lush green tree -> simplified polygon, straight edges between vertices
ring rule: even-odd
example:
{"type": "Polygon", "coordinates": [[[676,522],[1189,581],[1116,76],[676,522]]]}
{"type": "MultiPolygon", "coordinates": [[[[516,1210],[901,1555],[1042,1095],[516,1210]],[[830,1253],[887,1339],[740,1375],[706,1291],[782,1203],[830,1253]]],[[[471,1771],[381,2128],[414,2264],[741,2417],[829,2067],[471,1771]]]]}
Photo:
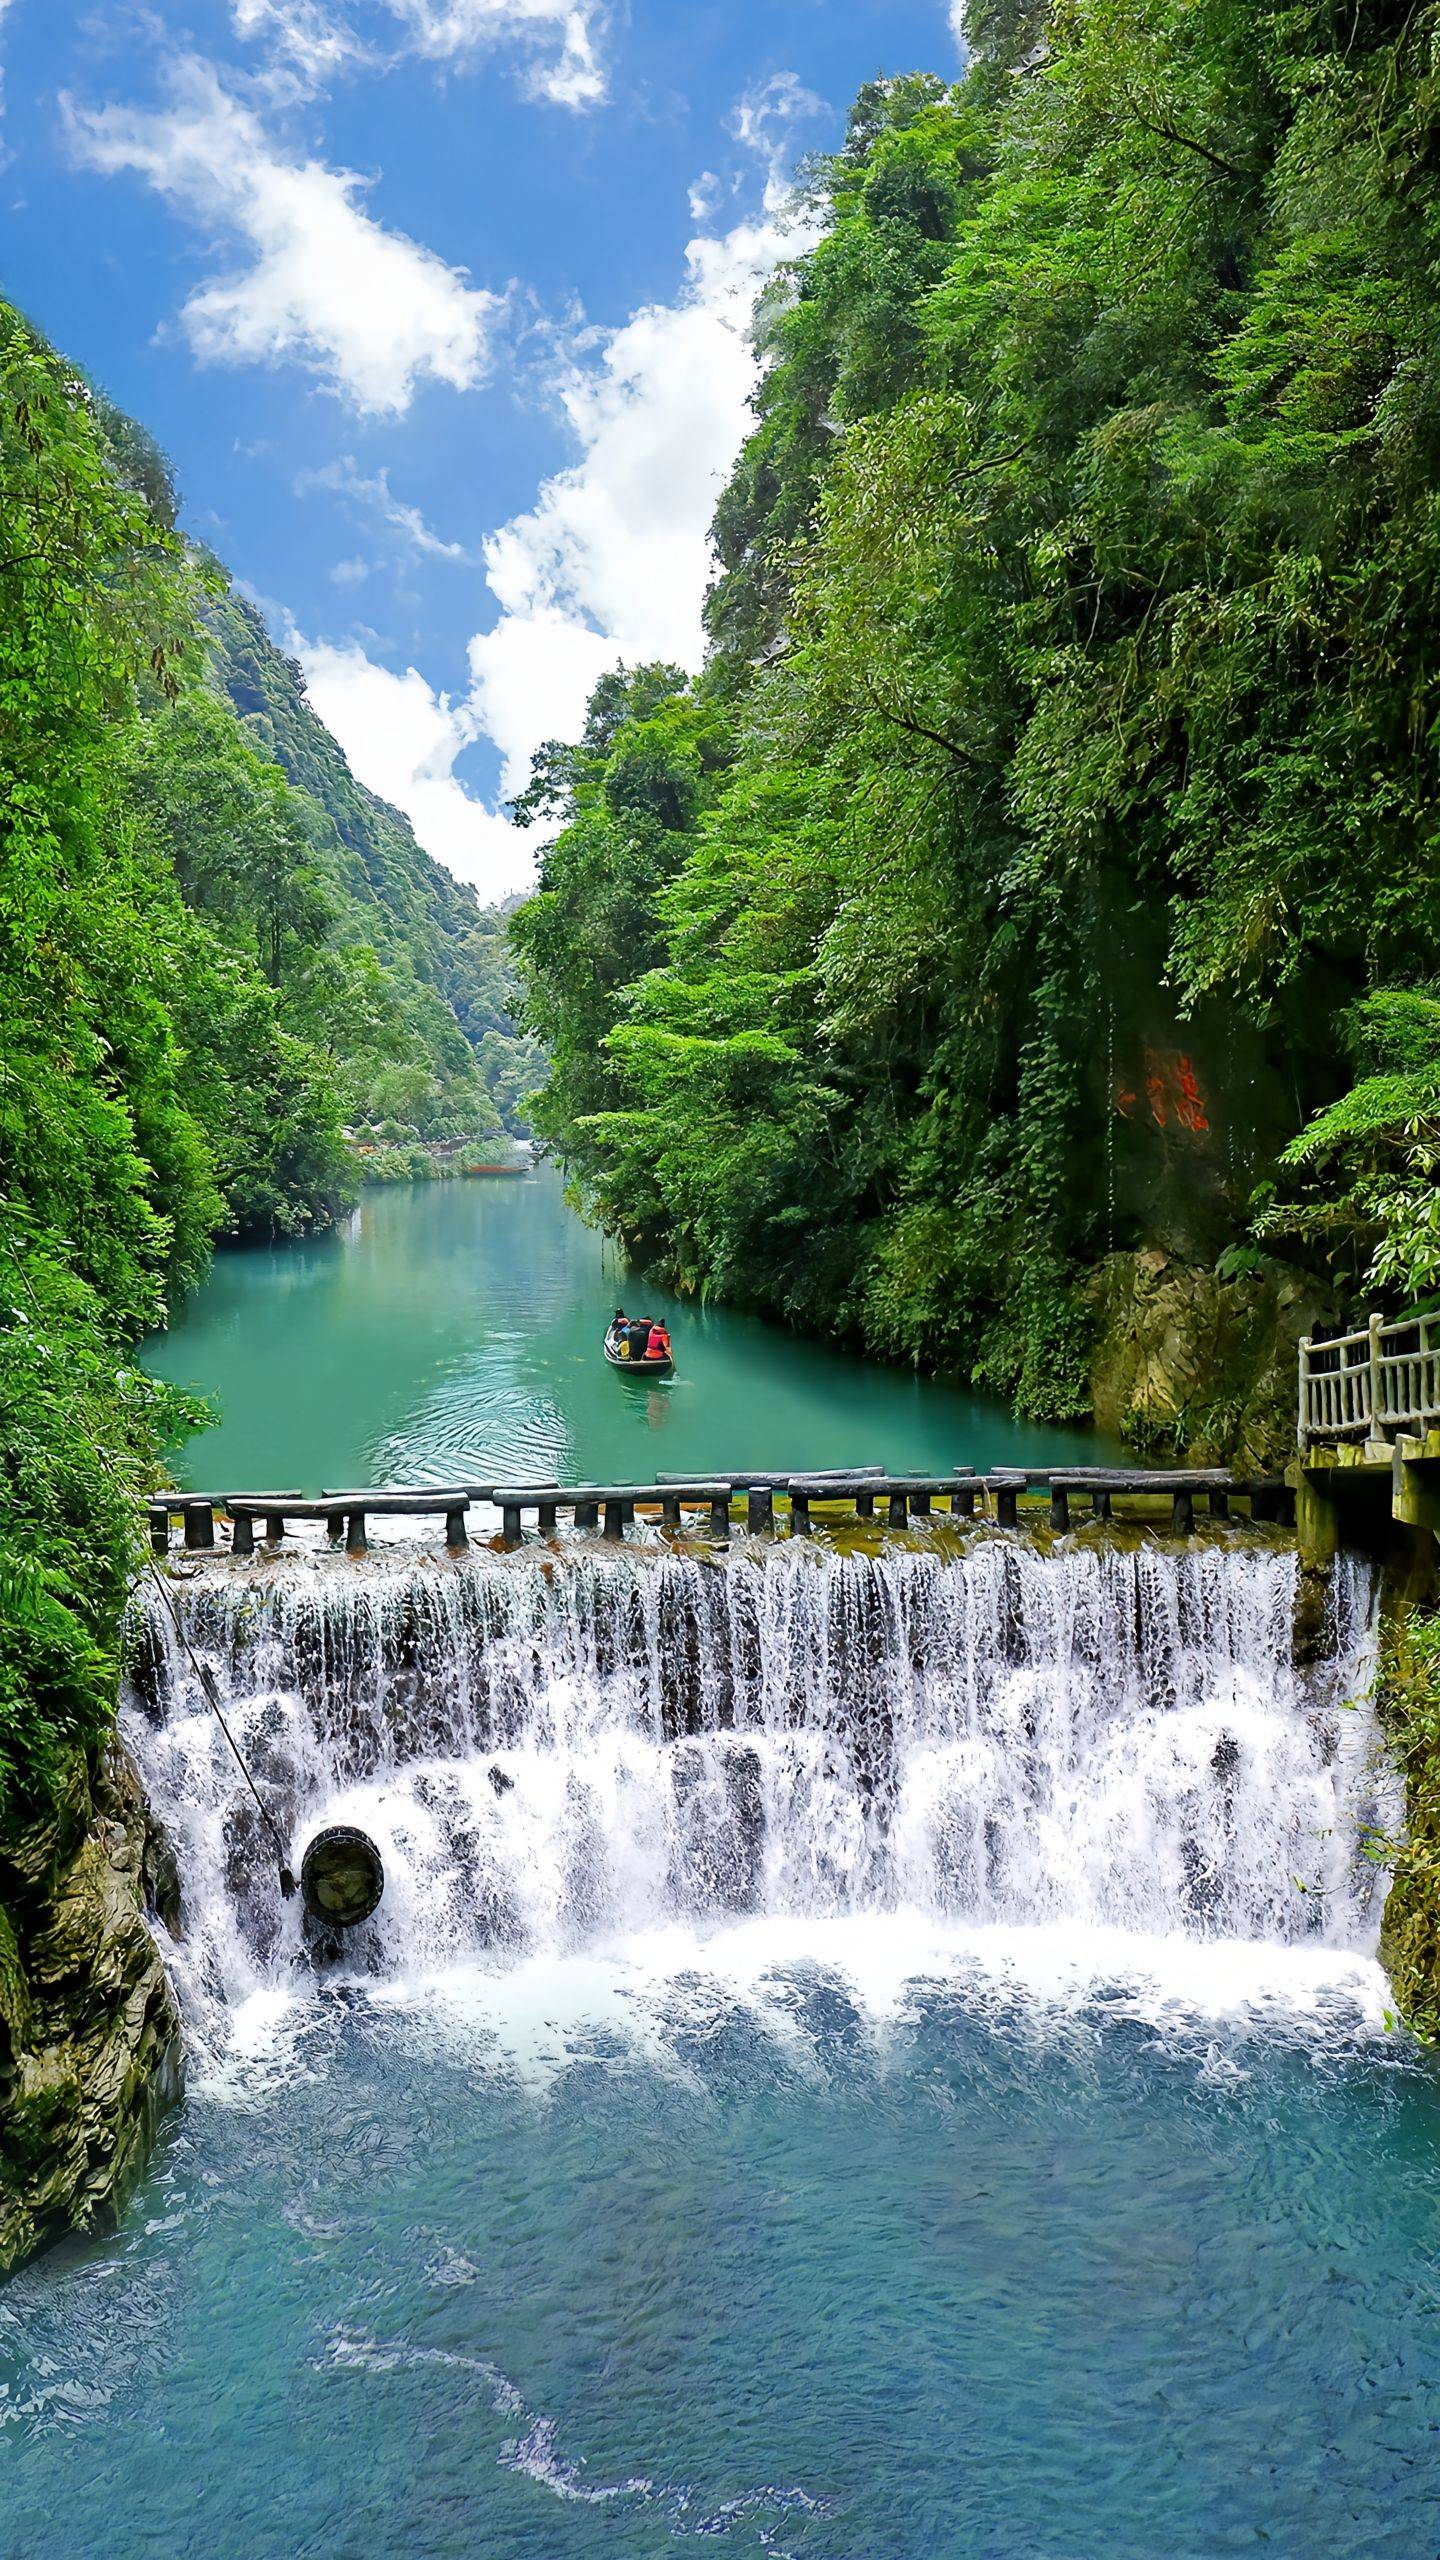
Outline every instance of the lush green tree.
{"type": "Polygon", "coordinates": [[[973,66],[953,88],[918,76],[866,87],[841,151],[805,180],[820,236],[762,301],[756,426],[719,505],[709,667],[663,718],[710,720],[704,777],[663,797],[622,732],[545,759],[534,805],[560,829],[515,940],[555,1071],[535,1110],[605,1223],[690,1286],[721,1287],[900,1354],[954,1363],[1056,1416],[1086,1407],[1089,1275],[1103,1256],[1151,1242],[1208,1265],[1246,1230],[1255,1195],[1323,1252],[1339,1291],[1430,1287],[1433,1174],[1423,1060],[1383,1130],[1372,1084],[1337,1103],[1343,1025],[1380,1037],[1373,990],[1422,1008],[1440,962],[1435,695],[1440,366],[1436,359],[1433,8],[1334,0],[1059,0],[1046,14],[1008,4],[969,11],[973,66]]]}

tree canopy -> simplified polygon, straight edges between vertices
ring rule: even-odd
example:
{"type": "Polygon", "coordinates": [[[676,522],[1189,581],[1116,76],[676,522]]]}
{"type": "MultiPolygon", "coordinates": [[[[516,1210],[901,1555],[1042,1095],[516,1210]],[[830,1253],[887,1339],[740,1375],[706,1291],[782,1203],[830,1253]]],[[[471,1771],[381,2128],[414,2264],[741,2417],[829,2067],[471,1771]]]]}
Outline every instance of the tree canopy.
{"type": "Polygon", "coordinates": [[[1437,360],[1436,9],[1358,0],[1063,0],[971,10],[972,65],[955,85],[918,75],[866,87],[842,149],[806,179],[817,239],[762,299],[756,424],[718,506],[709,665],[693,686],[660,669],[610,680],[611,720],[537,769],[532,814],[561,824],[514,937],[553,1073],[536,1115],[605,1225],[686,1287],[721,1290],[896,1354],[956,1365],[1053,1417],[1087,1409],[1088,1276],[1105,1256],[1154,1241],[1206,1265],[1247,1232],[1319,1239],[1337,1294],[1434,1286],[1432,1047],[1418,1063],[1423,1126],[1392,1090],[1402,1144],[1377,1173],[1373,1089],[1339,1107],[1350,1041],[1362,1062],[1431,999],[1440,955],[1435,696],[1440,365],[1437,360]]]}

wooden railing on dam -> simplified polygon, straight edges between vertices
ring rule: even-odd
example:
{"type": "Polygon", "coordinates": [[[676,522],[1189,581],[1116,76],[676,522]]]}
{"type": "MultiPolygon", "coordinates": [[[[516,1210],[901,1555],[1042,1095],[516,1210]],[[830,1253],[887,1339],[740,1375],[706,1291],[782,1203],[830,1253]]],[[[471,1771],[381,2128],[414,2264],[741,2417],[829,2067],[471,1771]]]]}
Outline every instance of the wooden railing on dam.
{"type": "Polygon", "coordinates": [[[1324,1342],[1307,1337],[1300,1343],[1298,1440],[1302,1452],[1317,1444],[1396,1439],[1400,1434],[1421,1439],[1440,1426],[1440,1314],[1424,1314],[1388,1322],[1373,1314],[1365,1329],[1324,1342]]]}
{"type": "Polygon", "coordinates": [[[1193,1531],[1196,1499],[1204,1499],[1213,1520],[1228,1519],[1238,1499],[1254,1521],[1293,1520],[1293,1492],[1279,1479],[1238,1479],[1226,1471],[1085,1467],[899,1476],[873,1465],[812,1475],[737,1471],[704,1476],[657,1476],[653,1483],[558,1485],[469,1484],[401,1489],[336,1489],[308,1499],[293,1491],[160,1493],[147,1502],[153,1548],[161,1555],[169,1550],[172,1522],[178,1519],[188,1551],[215,1550],[217,1516],[230,1522],[230,1552],[241,1558],[280,1547],[291,1523],[321,1523],[335,1545],[355,1556],[366,1553],[371,1519],[402,1516],[443,1522],[446,1546],[457,1553],[468,1545],[467,1513],[479,1503],[500,1511],[500,1544],[518,1547],[530,1518],[542,1538],[555,1534],[563,1512],[580,1532],[597,1530],[616,1541],[641,1517],[673,1532],[698,1524],[712,1541],[725,1541],[741,1501],[746,1532],[760,1536],[777,1528],[777,1500],[790,1536],[807,1534],[817,1509],[844,1509],[863,1522],[883,1516],[892,1529],[944,1513],[959,1522],[987,1518],[1002,1529],[1020,1526],[1022,1502],[1048,1504],[1048,1525],[1059,1534],[1070,1529],[1073,1503],[1084,1503],[1093,1519],[1111,1519],[1117,1499],[1142,1501],[1151,1515],[1159,1503],[1173,1535],[1193,1531]]]}

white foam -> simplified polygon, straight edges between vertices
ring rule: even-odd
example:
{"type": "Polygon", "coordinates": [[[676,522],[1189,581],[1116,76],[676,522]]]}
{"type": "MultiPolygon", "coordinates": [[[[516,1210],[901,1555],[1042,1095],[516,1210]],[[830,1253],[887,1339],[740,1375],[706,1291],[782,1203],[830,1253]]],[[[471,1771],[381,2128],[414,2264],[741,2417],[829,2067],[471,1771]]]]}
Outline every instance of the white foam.
{"type": "MultiPolygon", "coordinates": [[[[381,1847],[387,1887],[378,1917],[347,1944],[341,1969],[383,1999],[429,2006],[529,2077],[563,2068],[577,2041],[609,2033],[665,2070],[684,2069],[670,2030],[686,1999],[743,1999],[800,2058],[795,1982],[806,1966],[833,1975],[876,2031],[905,2014],[918,1984],[1064,2016],[1100,1998],[1151,2019],[1348,2013],[1369,2031],[1384,2024],[1385,1986],[1374,1960],[1383,1878],[1362,1853],[1367,1829],[1394,1827],[1394,1790],[1368,1706],[1369,1587],[1358,1569],[1337,1570],[1330,1662],[1304,1674],[1291,1661],[1296,1559],[1284,1548],[1058,1546],[980,1537],[961,1555],[918,1541],[869,1558],[803,1542],[743,1544],[728,1565],[662,1550],[471,1560],[442,1574],[385,1558],[364,1571],[320,1561],[261,1578],[210,1565],[180,1588],[185,1629],[219,1681],[232,1727],[295,1848],[328,1822],[357,1822],[381,1847]]],[[[314,2005],[315,1958],[298,1904],[280,1902],[270,1847],[168,1622],[151,1608],[126,1721],[155,1805],[177,1836],[188,1912],[183,1964],[194,2016],[230,2013],[228,2049],[245,2084],[265,2075],[272,2046],[292,2044],[291,2000],[314,2005]]]]}

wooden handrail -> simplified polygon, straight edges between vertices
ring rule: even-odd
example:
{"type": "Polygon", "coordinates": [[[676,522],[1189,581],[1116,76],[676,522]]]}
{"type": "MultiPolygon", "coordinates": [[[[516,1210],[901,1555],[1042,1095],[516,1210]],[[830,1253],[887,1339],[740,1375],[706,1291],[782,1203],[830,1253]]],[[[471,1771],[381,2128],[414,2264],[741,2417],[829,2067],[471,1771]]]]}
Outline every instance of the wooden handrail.
{"type": "Polygon", "coordinates": [[[1387,1320],[1373,1314],[1365,1331],[1320,1342],[1305,1336],[1299,1345],[1297,1439],[1302,1454],[1309,1446],[1353,1440],[1392,1440],[1403,1426],[1422,1433],[1440,1425],[1440,1317],[1427,1311],[1387,1320]]]}

